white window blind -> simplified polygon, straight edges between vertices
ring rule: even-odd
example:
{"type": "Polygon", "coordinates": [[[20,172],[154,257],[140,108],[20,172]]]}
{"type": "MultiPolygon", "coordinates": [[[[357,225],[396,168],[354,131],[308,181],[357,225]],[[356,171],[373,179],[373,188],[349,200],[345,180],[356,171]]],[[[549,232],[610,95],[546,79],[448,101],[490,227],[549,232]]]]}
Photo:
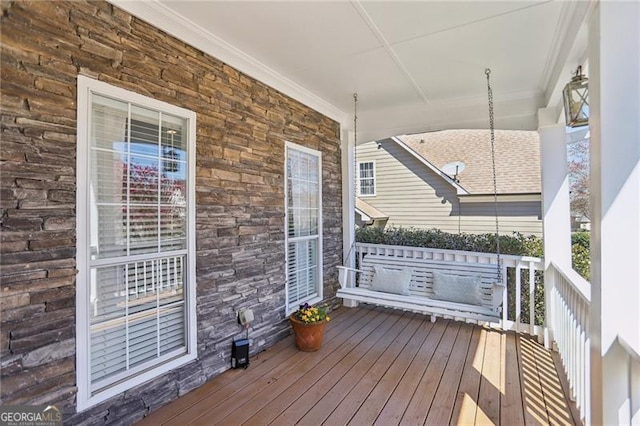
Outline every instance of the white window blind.
{"type": "Polygon", "coordinates": [[[148,375],[153,369],[185,356],[194,357],[193,327],[194,323],[193,288],[193,261],[188,249],[193,238],[193,212],[188,211],[194,191],[189,148],[192,143],[195,114],[179,115],[154,106],[129,100],[127,96],[119,97],[89,90],[87,98],[87,126],[85,148],[79,149],[86,158],[86,175],[88,180],[83,198],[86,211],[80,213],[78,218],[85,218],[88,223],[79,225],[79,232],[86,230],[87,235],[79,236],[79,250],[87,250],[79,259],[79,268],[86,268],[87,290],[82,291],[89,309],[80,309],[77,321],[86,321],[85,336],[80,336],[79,341],[86,339],[86,358],[78,363],[86,366],[86,391],[80,392],[83,384],[79,379],[79,393],[86,394],[88,400],[112,388],[122,388],[122,383],[138,384],[133,378],[148,375]],[[81,240],[86,242],[84,248],[80,247],[81,240]]]}
{"type": "Polygon", "coordinates": [[[358,170],[359,174],[358,185],[358,195],[365,196],[371,196],[375,195],[375,163],[372,161],[368,162],[362,162],[358,163],[358,170]]]}
{"type": "Polygon", "coordinates": [[[321,157],[320,152],[288,143],[286,154],[286,211],[287,285],[286,291],[288,312],[296,309],[298,305],[305,302],[313,303],[322,299],[322,285],[321,246],[322,242],[321,193],[321,157]]]}

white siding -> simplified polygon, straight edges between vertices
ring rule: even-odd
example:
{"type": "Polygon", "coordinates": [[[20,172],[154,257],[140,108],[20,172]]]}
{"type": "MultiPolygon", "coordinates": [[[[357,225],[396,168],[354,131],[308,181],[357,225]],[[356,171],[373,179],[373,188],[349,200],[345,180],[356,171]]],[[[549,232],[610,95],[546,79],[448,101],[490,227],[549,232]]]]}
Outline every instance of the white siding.
{"type": "MultiPolygon", "coordinates": [[[[357,161],[376,161],[376,196],[366,197],[366,202],[385,213],[390,218],[386,226],[397,227],[430,229],[434,228],[451,233],[488,233],[495,232],[495,220],[493,203],[465,203],[461,206],[454,188],[401,147],[391,142],[384,142],[379,150],[376,143],[368,143],[359,146],[357,150],[357,161]]],[[[542,236],[541,207],[540,202],[510,203],[500,204],[499,226],[501,234],[510,234],[514,232],[530,235],[542,236]]]]}

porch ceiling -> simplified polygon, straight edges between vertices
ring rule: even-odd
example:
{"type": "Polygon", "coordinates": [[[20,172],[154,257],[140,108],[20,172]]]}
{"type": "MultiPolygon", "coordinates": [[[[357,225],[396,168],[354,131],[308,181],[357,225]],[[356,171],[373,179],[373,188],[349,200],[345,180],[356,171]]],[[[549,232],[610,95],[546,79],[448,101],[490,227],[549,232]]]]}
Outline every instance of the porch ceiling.
{"type": "Polygon", "coordinates": [[[549,106],[560,109],[558,92],[578,64],[584,63],[586,44],[582,26],[590,2],[540,1],[460,2],[336,1],[283,1],[185,1],[157,0],[142,2],[111,0],[115,4],[252,76],[339,121],[348,129],[352,124],[353,92],[359,93],[359,142],[400,134],[450,128],[487,128],[485,67],[491,67],[496,107],[496,126],[507,129],[535,129],[537,108],[549,106]]]}

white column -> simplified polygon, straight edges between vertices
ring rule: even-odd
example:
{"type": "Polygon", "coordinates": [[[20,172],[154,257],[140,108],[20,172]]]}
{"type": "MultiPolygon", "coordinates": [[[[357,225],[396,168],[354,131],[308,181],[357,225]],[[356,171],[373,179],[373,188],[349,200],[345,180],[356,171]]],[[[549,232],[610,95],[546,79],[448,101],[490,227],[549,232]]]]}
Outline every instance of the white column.
{"type": "MultiPolygon", "coordinates": [[[[343,228],[343,265],[348,267],[355,268],[355,260],[356,256],[355,251],[355,180],[354,157],[355,136],[353,132],[344,130],[342,133],[342,142],[341,146],[342,152],[342,184],[343,228]]],[[[357,302],[344,299],[344,306],[353,307],[357,306],[357,302]]]]}
{"type": "Polygon", "coordinates": [[[540,142],[542,190],[543,232],[543,240],[545,267],[544,283],[545,293],[545,347],[550,348],[553,341],[553,332],[554,324],[552,300],[551,295],[555,288],[554,275],[550,267],[552,261],[566,269],[571,269],[571,245],[570,212],[566,135],[566,129],[564,123],[557,123],[557,111],[548,108],[538,110],[538,130],[540,142]]]}
{"type": "Polygon", "coordinates": [[[545,269],[552,261],[564,267],[571,268],[571,246],[570,207],[568,173],[566,134],[565,124],[556,121],[557,114],[553,109],[545,108],[538,111],[538,130],[540,141],[543,220],[545,269]]]}
{"type": "Polygon", "coordinates": [[[640,390],[633,388],[637,363],[618,342],[618,335],[626,342],[631,351],[640,352],[640,3],[636,1],[622,2],[603,2],[596,5],[589,27],[589,94],[590,102],[592,226],[591,237],[591,308],[590,312],[591,354],[592,424],[627,424],[640,422],[640,408],[637,401],[640,390]]]}

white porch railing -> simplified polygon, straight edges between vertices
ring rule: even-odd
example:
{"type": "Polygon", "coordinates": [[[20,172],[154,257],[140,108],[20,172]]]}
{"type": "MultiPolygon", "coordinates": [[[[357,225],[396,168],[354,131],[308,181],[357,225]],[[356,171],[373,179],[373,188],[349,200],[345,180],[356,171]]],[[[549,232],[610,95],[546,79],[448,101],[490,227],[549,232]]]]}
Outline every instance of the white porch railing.
{"type": "MultiPolygon", "coordinates": [[[[544,333],[544,328],[542,324],[536,324],[535,302],[536,298],[536,276],[541,280],[544,267],[543,259],[534,257],[507,255],[501,255],[502,271],[502,281],[506,289],[503,295],[502,321],[498,324],[491,325],[507,330],[513,330],[538,336],[541,340],[544,333]],[[522,312],[523,299],[529,300],[527,312],[522,312]],[[509,306],[513,307],[510,314],[509,306]]],[[[424,259],[440,261],[469,263],[490,264],[497,265],[497,254],[487,253],[412,247],[362,243],[356,243],[356,255],[359,266],[365,254],[374,254],[399,258],[424,259]]]]}
{"type": "Polygon", "coordinates": [[[590,424],[590,345],[589,330],[590,284],[572,269],[566,270],[552,262],[550,268],[554,279],[555,285],[551,295],[551,304],[553,313],[549,327],[553,330],[555,342],[562,361],[569,384],[571,396],[574,400],[582,418],[586,424],[590,424]]]}

